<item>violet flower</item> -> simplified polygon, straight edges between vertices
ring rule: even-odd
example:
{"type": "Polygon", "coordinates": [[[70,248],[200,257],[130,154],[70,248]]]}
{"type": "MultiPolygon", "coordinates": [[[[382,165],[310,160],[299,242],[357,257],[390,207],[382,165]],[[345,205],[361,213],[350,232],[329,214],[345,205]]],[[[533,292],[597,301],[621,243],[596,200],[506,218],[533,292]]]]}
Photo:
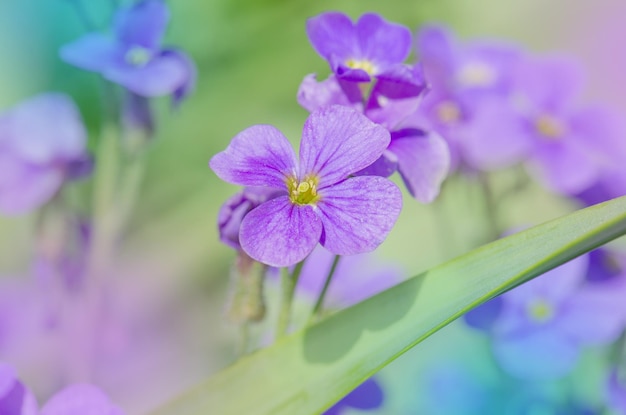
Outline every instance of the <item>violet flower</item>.
{"type": "Polygon", "coordinates": [[[141,0],[128,7],[121,8],[114,17],[111,34],[89,33],[62,48],[60,52],[61,58],[68,63],[83,69],[100,73],[107,80],[121,85],[133,93],[143,97],[151,97],[172,95],[174,103],[178,103],[186,97],[194,86],[196,73],[194,64],[186,54],[178,49],[163,47],[161,43],[171,14],[163,0],[141,0]]]}
{"type": "Polygon", "coordinates": [[[411,32],[406,27],[388,22],[376,14],[368,13],[361,16],[355,25],[347,15],[337,12],[328,12],[309,19],[306,25],[307,34],[312,45],[318,54],[328,61],[332,71],[341,79],[356,82],[368,82],[374,77],[382,77],[393,78],[402,77],[402,63],[410,53],[411,41],[411,32]]]}
{"type": "Polygon", "coordinates": [[[368,379],[343,398],[332,407],[325,412],[324,415],[341,415],[345,409],[352,408],[363,411],[367,411],[379,408],[382,406],[384,399],[383,391],[376,379],[372,377],[368,379]]]}
{"type": "Polygon", "coordinates": [[[377,81],[368,97],[364,97],[362,91],[357,84],[345,81],[333,75],[321,82],[317,82],[314,75],[307,75],[300,86],[298,94],[298,103],[308,110],[312,111],[334,104],[353,108],[363,113],[370,119],[391,131],[391,141],[383,155],[371,165],[355,174],[360,175],[375,175],[386,177],[398,171],[411,195],[423,203],[428,203],[434,200],[439,192],[441,184],[447,175],[449,164],[449,152],[445,141],[437,134],[418,129],[400,128],[404,120],[416,110],[427,88],[419,67],[407,69],[408,74],[403,81],[381,79],[377,81]]]}
{"type": "Polygon", "coordinates": [[[210,166],[220,178],[228,182],[245,186],[262,186],[281,191],[281,195],[262,204],[248,213],[242,221],[239,238],[243,250],[255,260],[273,266],[282,267],[292,265],[304,259],[319,242],[331,252],[341,255],[356,254],[373,250],[384,240],[396,221],[401,209],[401,192],[391,181],[380,177],[349,177],[379,159],[389,142],[389,133],[354,110],[338,106],[331,106],[312,113],[305,123],[300,148],[300,161],[298,165],[294,152],[285,136],[273,126],[257,125],[243,131],[233,138],[227,149],[211,158],[210,166]]]}
{"type": "Polygon", "coordinates": [[[584,282],[588,266],[588,256],[584,255],[563,265],[502,295],[502,308],[491,328],[492,344],[496,359],[507,372],[520,378],[539,379],[551,379],[563,376],[573,369],[583,346],[608,344],[619,336],[626,322],[626,311],[623,300],[626,288],[623,278],[615,278],[599,283],[584,282]]]}
{"type": "Polygon", "coordinates": [[[48,93],[37,96],[26,101],[0,115],[0,199],[0,212],[7,214],[16,214],[28,212],[39,207],[52,198],[66,179],[71,179],[78,171],[80,177],[86,173],[80,166],[90,165],[90,158],[86,150],[86,133],[78,110],[72,100],[63,94],[55,93],[48,93]]]}
{"type": "Polygon", "coordinates": [[[123,411],[112,403],[104,393],[94,386],[86,384],[75,384],[64,389],[52,396],[44,406],[39,410],[32,392],[17,379],[12,368],[4,363],[0,363],[0,414],[5,415],[83,415],[87,414],[102,415],[124,415],[123,411]]]}

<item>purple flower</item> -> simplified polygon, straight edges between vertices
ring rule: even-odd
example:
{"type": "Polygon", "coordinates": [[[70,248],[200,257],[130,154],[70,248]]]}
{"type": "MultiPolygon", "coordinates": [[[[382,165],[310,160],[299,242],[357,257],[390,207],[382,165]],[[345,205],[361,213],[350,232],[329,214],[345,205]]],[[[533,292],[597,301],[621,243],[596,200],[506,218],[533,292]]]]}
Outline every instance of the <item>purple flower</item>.
{"type": "Polygon", "coordinates": [[[377,81],[367,101],[357,84],[345,81],[332,75],[324,81],[317,82],[314,75],[309,75],[303,80],[298,93],[298,102],[307,110],[312,111],[334,104],[353,108],[363,113],[371,120],[391,130],[391,140],[387,149],[379,159],[356,174],[361,175],[375,175],[388,177],[397,170],[400,174],[411,194],[423,203],[429,203],[438,195],[441,184],[447,175],[449,163],[449,154],[447,146],[443,139],[436,134],[417,129],[399,129],[404,120],[415,111],[426,89],[426,85],[419,67],[407,68],[407,75],[403,81],[381,79],[377,81]]]}
{"type": "Polygon", "coordinates": [[[123,411],[111,403],[106,395],[94,386],[86,384],[78,384],[70,386],[57,393],[39,410],[33,395],[16,377],[12,367],[0,362],[0,414],[5,415],[83,415],[87,414],[100,415],[124,415],[123,411]]]}
{"type": "Polygon", "coordinates": [[[341,415],[345,409],[350,408],[367,411],[372,409],[376,409],[381,407],[383,403],[384,397],[382,389],[378,383],[374,378],[369,378],[324,413],[324,415],[341,415]]]}
{"type": "Polygon", "coordinates": [[[121,85],[133,93],[145,97],[172,95],[175,103],[180,102],[193,88],[196,74],[194,64],[186,54],[176,49],[161,47],[162,39],[170,17],[168,8],[162,0],[142,0],[129,7],[121,8],[115,15],[111,34],[89,33],[76,41],[64,46],[60,52],[61,58],[71,64],[83,69],[97,72],[110,81],[121,85]]]}
{"type": "Polygon", "coordinates": [[[220,240],[225,244],[237,250],[241,249],[239,241],[239,232],[243,218],[252,210],[268,200],[280,195],[280,191],[269,188],[257,187],[246,187],[240,192],[234,195],[223,204],[218,214],[218,227],[220,235],[220,240]]]}
{"type": "Polygon", "coordinates": [[[626,311],[623,300],[626,287],[624,278],[615,278],[599,283],[584,282],[588,267],[588,256],[582,256],[502,295],[502,308],[491,329],[492,345],[497,361],[508,372],[517,377],[534,379],[541,378],[546,379],[562,377],[572,370],[577,361],[581,349],[587,345],[600,345],[612,342],[619,336],[626,322],[626,311]]]}
{"type": "Polygon", "coordinates": [[[289,266],[303,260],[319,242],[331,252],[341,255],[356,254],[373,250],[384,240],[396,221],[402,206],[400,190],[391,182],[381,177],[349,177],[379,159],[389,142],[389,133],[354,110],[338,106],[331,106],[312,113],[304,125],[299,164],[289,142],[280,131],[270,125],[259,125],[248,128],[234,137],[228,148],[211,159],[210,166],[220,178],[228,182],[245,186],[261,186],[282,191],[281,195],[262,204],[249,212],[242,220],[239,239],[242,249],[255,260],[273,266],[289,266]]]}
{"type": "Polygon", "coordinates": [[[493,41],[475,41],[465,44],[459,43],[447,29],[437,26],[426,26],[417,34],[417,47],[420,60],[432,90],[426,95],[422,104],[411,118],[409,125],[439,133],[449,144],[451,155],[451,166],[453,170],[462,165],[467,165],[472,168],[483,169],[502,168],[520,160],[520,150],[512,145],[505,139],[501,139],[494,150],[479,151],[479,159],[474,156],[474,146],[468,146],[468,142],[479,140],[486,135],[495,136],[499,138],[508,136],[511,129],[511,119],[514,126],[517,121],[509,104],[508,97],[512,82],[510,73],[519,57],[518,49],[510,45],[493,41]]]}
{"type": "Polygon", "coordinates": [[[86,133],[78,110],[70,98],[59,93],[46,93],[30,99],[0,115],[0,201],[0,211],[7,214],[19,214],[35,209],[48,201],[60,188],[63,182],[82,170],[76,167],[90,162],[86,149],[86,133]]]}
{"type": "Polygon", "coordinates": [[[306,26],[308,37],[317,53],[329,62],[332,71],[340,78],[348,81],[361,82],[369,82],[372,77],[388,77],[395,78],[403,62],[410,53],[411,41],[411,32],[406,27],[385,21],[380,15],[368,13],[361,16],[355,25],[347,15],[337,12],[328,12],[309,19],[306,26]]]}

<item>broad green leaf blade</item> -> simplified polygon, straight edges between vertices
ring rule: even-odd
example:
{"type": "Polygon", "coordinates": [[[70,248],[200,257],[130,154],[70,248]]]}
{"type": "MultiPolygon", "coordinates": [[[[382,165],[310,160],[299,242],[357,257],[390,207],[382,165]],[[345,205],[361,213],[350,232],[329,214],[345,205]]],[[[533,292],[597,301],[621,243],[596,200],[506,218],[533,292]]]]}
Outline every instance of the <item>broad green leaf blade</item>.
{"type": "Polygon", "coordinates": [[[201,415],[208,414],[231,415],[302,415],[319,414],[368,377],[433,333],[474,307],[577,256],[626,233],[626,196],[569,215],[489,244],[406,281],[363,302],[335,314],[311,328],[294,333],[272,346],[246,357],[153,413],[153,415],[201,415]]]}

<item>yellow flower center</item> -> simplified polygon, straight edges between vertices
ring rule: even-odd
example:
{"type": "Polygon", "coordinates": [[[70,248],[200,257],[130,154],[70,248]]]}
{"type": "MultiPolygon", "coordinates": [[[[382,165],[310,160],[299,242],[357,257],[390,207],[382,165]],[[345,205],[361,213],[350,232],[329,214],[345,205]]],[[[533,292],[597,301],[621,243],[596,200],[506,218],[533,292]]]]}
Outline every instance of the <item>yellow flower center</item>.
{"type": "Polygon", "coordinates": [[[469,87],[487,87],[493,85],[497,79],[497,75],[493,67],[483,62],[474,61],[476,62],[469,62],[462,67],[457,74],[457,80],[462,86],[469,87]]]}
{"type": "Polygon", "coordinates": [[[350,67],[352,69],[359,69],[364,71],[371,75],[375,74],[376,68],[373,63],[368,60],[364,59],[361,60],[357,59],[349,59],[345,61],[346,66],[350,67]]]}
{"type": "Polygon", "coordinates": [[[538,322],[544,322],[550,319],[554,314],[554,310],[552,305],[548,302],[542,299],[536,299],[529,305],[527,311],[530,318],[538,322]]]}
{"type": "Polygon", "coordinates": [[[451,101],[444,101],[437,106],[435,110],[436,114],[440,121],[446,124],[451,124],[459,121],[461,117],[461,111],[458,105],[451,101]]]}
{"type": "Polygon", "coordinates": [[[558,140],[564,135],[565,131],[565,127],[559,119],[547,114],[543,114],[538,116],[535,120],[534,125],[537,132],[545,138],[549,140],[558,140]]]}
{"type": "Polygon", "coordinates": [[[127,51],[124,58],[127,63],[133,66],[140,67],[144,66],[150,61],[151,57],[151,53],[149,49],[139,46],[134,46],[127,51]]]}
{"type": "Polygon", "coordinates": [[[319,180],[316,176],[310,175],[305,178],[305,180],[299,182],[295,177],[292,177],[287,180],[287,185],[290,199],[292,203],[300,205],[314,204],[319,200],[319,196],[317,192],[317,187],[319,180]]]}

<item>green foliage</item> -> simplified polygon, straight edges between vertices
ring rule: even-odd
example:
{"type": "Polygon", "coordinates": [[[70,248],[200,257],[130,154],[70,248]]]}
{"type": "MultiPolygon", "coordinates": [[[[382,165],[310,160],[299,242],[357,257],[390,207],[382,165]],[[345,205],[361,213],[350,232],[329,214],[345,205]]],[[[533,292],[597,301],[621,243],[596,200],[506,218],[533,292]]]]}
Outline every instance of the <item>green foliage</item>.
{"type": "Polygon", "coordinates": [[[217,414],[224,415],[259,414],[278,415],[319,414],[368,377],[429,336],[466,312],[492,298],[567,261],[626,233],[626,196],[566,216],[486,245],[404,282],[365,301],[335,314],[315,325],[286,337],[273,345],[248,356],[156,411],[152,415],[188,415],[217,414]]]}

